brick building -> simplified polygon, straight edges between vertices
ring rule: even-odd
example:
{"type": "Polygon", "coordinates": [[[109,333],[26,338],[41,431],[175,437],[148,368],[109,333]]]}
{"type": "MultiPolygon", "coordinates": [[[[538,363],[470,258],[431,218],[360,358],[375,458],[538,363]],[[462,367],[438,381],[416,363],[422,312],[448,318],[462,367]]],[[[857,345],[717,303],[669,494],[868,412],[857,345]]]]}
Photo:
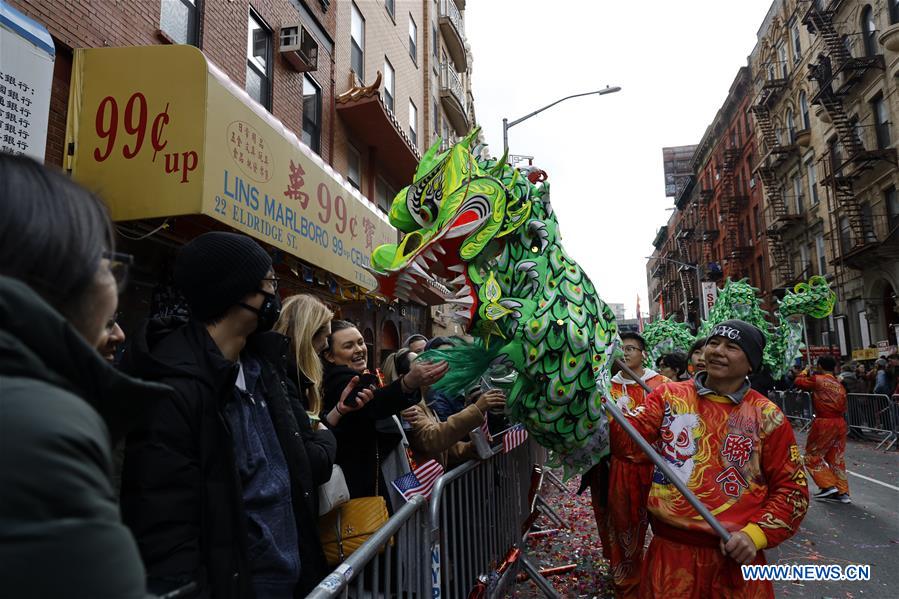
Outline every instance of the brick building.
{"type": "MultiPolygon", "coordinates": [[[[56,49],[45,161],[70,169],[72,144],[66,145],[73,63],[74,49],[181,44],[194,45],[235,84],[279,120],[287,138],[302,140],[308,154],[318,154],[334,185],[347,187],[346,200],[364,209],[384,212],[396,191],[409,183],[422,150],[439,128],[453,140],[474,124],[462,14],[463,2],[364,0],[356,3],[324,0],[263,0],[220,2],[197,0],[70,1],[62,8],[53,0],[8,0],[9,5],[48,28],[56,49]],[[465,118],[464,125],[443,100],[440,75],[444,64],[452,68],[463,89],[453,95],[465,118]],[[395,70],[388,76],[386,65],[395,70]]],[[[285,293],[310,292],[328,302],[341,316],[358,321],[368,341],[375,362],[413,332],[429,332],[431,317],[426,307],[384,300],[353,281],[308,258],[302,251],[283,251],[271,246],[285,293]]],[[[202,231],[227,227],[203,214],[118,222],[121,248],[136,257],[131,286],[122,301],[126,329],[149,313],[157,313],[157,298],[167,295],[172,260],[179,246],[202,231]]]]}

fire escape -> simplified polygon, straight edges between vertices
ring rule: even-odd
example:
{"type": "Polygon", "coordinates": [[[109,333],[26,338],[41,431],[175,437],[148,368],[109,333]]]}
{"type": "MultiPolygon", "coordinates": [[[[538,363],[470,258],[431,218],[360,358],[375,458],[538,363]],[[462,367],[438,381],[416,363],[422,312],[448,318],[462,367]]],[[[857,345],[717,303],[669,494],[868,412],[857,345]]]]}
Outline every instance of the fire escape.
{"type": "Polygon", "coordinates": [[[746,204],[747,197],[738,194],[736,187],[735,175],[736,169],[741,153],[740,148],[732,147],[724,150],[721,166],[721,193],[719,203],[719,209],[725,223],[724,248],[724,258],[734,262],[739,262],[746,254],[745,240],[741,239],[739,233],[740,216],[741,206],[746,204]]]}
{"type": "MultiPolygon", "coordinates": [[[[856,57],[851,56],[834,25],[835,6],[840,3],[834,0],[826,10],[818,7],[816,2],[811,2],[803,18],[803,22],[812,34],[817,34],[822,37],[827,52],[819,54],[817,63],[809,65],[809,79],[817,83],[818,91],[812,100],[812,104],[822,106],[832,121],[842,150],[841,155],[830,152],[827,160],[823,160],[827,173],[823,182],[832,191],[836,206],[832,217],[836,226],[833,230],[839,230],[839,223],[843,218],[847,219],[852,235],[851,243],[856,247],[867,243],[871,236],[854,188],[855,182],[867,171],[873,168],[882,160],[896,164],[896,150],[866,150],[857,133],[856,127],[847,114],[844,103],[857,84],[871,71],[885,69],[883,55],[856,57]]],[[[839,255],[849,251],[854,248],[843,248],[839,255]]]]}
{"type": "Polygon", "coordinates": [[[716,223],[710,222],[710,206],[714,193],[711,189],[701,189],[699,193],[699,220],[702,230],[701,242],[702,246],[702,259],[704,264],[708,264],[713,261],[712,245],[719,235],[719,231],[716,223]]]}
{"type": "Polygon", "coordinates": [[[792,262],[784,243],[784,234],[787,228],[802,219],[789,214],[784,193],[783,178],[778,174],[778,170],[796,150],[795,145],[783,145],[779,139],[771,120],[771,109],[780,97],[787,86],[787,78],[770,78],[763,83],[757,100],[751,109],[762,135],[763,144],[767,151],[758,164],[756,171],[763,184],[766,201],[770,212],[767,236],[772,264],[777,270],[783,281],[791,281],[793,277],[792,262]]]}
{"type": "MultiPolygon", "coordinates": [[[[676,238],[676,244],[679,256],[679,261],[689,264],[695,263],[691,260],[692,253],[690,250],[691,240],[695,231],[691,217],[692,206],[690,212],[681,225],[676,238]]],[[[695,288],[695,275],[692,269],[687,268],[683,266],[678,267],[681,285],[684,297],[690,302],[699,295],[699,290],[695,288]]],[[[686,313],[683,318],[687,319],[688,315],[686,313]]]]}

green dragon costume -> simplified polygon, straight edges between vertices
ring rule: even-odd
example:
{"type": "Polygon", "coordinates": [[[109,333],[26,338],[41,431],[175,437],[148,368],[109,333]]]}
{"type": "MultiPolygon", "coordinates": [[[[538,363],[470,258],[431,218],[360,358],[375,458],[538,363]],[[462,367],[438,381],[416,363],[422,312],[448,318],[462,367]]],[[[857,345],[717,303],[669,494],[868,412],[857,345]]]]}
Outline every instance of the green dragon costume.
{"type": "Polygon", "coordinates": [[[675,321],[673,315],[666,319],[658,319],[646,325],[641,333],[646,345],[647,358],[644,365],[648,367],[654,367],[660,356],[679,350],[687,353],[695,340],[688,323],[675,321]]]}
{"type": "Polygon", "coordinates": [[[436,386],[452,394],[462,392],[494,367],[519,373],[508,390],[507,408],[511,419],[522,423],[538,443],[551,450],[551,464],[565,467],[565,477],[586,471],[608,452],[608,426],[602,404],[604,392],[610,388],[610,368],[616,346],[617,328],[613,313],[598,296],[592,282],[563,249],[544,173],[534,168],[528,176],[506,164],[506,160],[482,160],[472,153],[477,129],[447,151],[438,154],[439,141],[424,154],[412,184],[396,195],[390,210],[390,222],[405,234],[400,243],[380,246],[372,253],[372,268],[383,294],[429,305],[452,303],[459,308],[457,314],[478,341],[433,352],[425,357],[449,361],[450,373],[436,386]]]}
{"type": "Polygon", "coordinates": [[[703,321],[699,331],[699,337],[705,337],[716,324],[728,319],[737,318],[757,326],[767,338],[762,363],[769,368],[774,378],[779,379],[787,372],[803,349],[801,321],[790,319],[795,316],[806,315],[815,318],[825,318],[831,314],[837,298],[825,278],[820,276],[812,276],[807,283],[799,283],[780,300],[775,315],[776,323],[773,327],[766,318],[767,312],[761,309],[761,301],[757,295],[758,291],[745,280],[735,281],[728,279],[719,294],[707,320],[703,321]]]}

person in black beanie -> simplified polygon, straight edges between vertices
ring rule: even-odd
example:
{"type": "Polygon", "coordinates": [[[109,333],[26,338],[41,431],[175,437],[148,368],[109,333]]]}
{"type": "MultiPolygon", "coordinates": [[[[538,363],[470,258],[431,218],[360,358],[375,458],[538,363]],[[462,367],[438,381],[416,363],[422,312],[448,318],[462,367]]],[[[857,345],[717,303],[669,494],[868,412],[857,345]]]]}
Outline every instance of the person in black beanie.
{"type": "Polygon", "coordinates": [[[148,589],[159,595],[195,582],[198,597],[265,599],[305,596],[328,572],[317,534],[317,486],[329,480],[336,453],[336,442],[330,431],[314,431],[298,397],[287,389],[285,367],[289,344],[287,337],[270,331],[280,312],[280,301],[270,255],[250,237],[233,233],[211,231],[183,246],[174,265],[174,281],[190,305],[190,320],[152,320],[137,334],[125,356],[123,368],[146,379],[162,382],[174,388],[174,399],[160,404],[144,425],[129,436],[126,448],[121,497],[123,519],[136,537],[148,575],[148,589]]]}

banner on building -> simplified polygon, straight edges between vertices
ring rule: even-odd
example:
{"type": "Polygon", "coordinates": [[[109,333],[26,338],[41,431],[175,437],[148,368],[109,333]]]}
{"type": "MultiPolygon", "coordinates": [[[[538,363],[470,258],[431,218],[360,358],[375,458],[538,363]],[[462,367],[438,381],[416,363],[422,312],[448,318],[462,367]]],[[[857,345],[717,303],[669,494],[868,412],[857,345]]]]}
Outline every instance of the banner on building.
{"type": "Polygon", "coordinates": [[[703,319],[707,319],[711,310],[714,306],[717,297],[718,289],[716,283],[712,281],[702,281],[702,305],[703,319]]]}
{"type": "Polygon", "coordinates": [[[371,291],[377,283],[369,271],[371,250],[384,243],[396,243],[397,233],[381,212],[284,126],[191,45],[82,49],[75,52],[70,103],[74,110],[67,133],[75,148],[70,166],[75,179],[100,194],[109,204],[114,221],[203,214],[371,291]]]}
{"type": "Polygon", "coordinates": [[[43,163],[46,145],[50,102],[55,55],[54,41],[45,27],[0,0],[0,151],[16,154],[23,154],[43,163]]]}

